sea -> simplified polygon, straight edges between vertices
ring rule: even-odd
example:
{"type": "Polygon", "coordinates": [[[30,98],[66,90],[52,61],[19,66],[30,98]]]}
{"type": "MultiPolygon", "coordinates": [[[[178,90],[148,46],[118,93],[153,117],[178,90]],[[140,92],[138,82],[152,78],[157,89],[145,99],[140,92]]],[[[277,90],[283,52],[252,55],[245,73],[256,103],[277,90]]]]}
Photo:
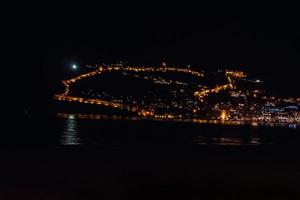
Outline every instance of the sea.
{"type": "Polygon", "coordinates": [[[268,124],[248,123],[250,124],[199,120],[154,120],[147,118],[130,117],[87,114],[58,113],[57,115],[49,117],[42,116],[37,119],[28,117],[21,124],[17,123],[10,127],[10,132],[2,135],[1,145],[46,145],[50,146],[71,145],[126,145],[145,144],[149,145],[153,144],[166,145],[208,145],[212,146],[216,145],[241,146],[270,145],[280,144],[289,145],[300,144],[300,128],[296,125],[268,124]]]}
{"type": "Polygon", "coordinates": [[[230,123],[200,120],[153,120],[145,118],[82,114],[60,113],[53,116],[28,116],[21,120],[11,119],[13,123],[7,124],[8,129],[2,128],[0,143],[0,186],[0,199],[112,199],[229,199],[300,199],[299,187],[300,171],[300,130],[294,126],[230,123]]]}

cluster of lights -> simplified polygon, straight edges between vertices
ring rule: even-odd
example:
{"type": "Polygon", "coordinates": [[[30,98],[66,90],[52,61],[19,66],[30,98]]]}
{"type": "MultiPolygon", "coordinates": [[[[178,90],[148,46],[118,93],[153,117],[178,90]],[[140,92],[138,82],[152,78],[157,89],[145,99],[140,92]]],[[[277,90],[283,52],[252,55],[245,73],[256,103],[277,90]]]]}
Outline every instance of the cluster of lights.
{"type": "Polygon", "coordinates": [[[204,77],[204,74],[197,71],[196,71],[189,69],[177,67],[146,67],[148,66],[142,67],[138,66],[132,67],[131,66],[127,67],[111,66],[110,66],[105,69],[108,71],[117,71],[121,70],[126,71],[143,72],[174,72],[187,73],[193,75],[193,76],[204,77]]]}
{"type": "Polygon", "coordinates": [[[154,116],[154,111],[152,110],[140,110],[138,113],[139,116],[150,117],[154,116]]]}
{"type": "MultiPolygon", "coordinates": [[[[94,71],[88,73],[82,74],[76,77],[66,80],[62,81],[65,86],[65,90],[63,94],[57,95],[54,96],[54,99],[61,101],[73,102],[77,102],[85,104],[91,104],[104,106],[112,108],[120,109],[135,110],[140,117],[149,117],[157,119],[182,119],[182,116],[176,116],[172,114],[163,114],[159,115],[155,114],[154,110],[147,110],[139,109],[135,107],[129,105],[125,105],[108,100],[104,100],[89,98],[84,98],[72,96],[69,96],[71,83],[73,84],[82,79],[100,74],[104,72],[120,71],[124,73],[129,72],[175,72],[188,73],[198,77],[203,77],[205,74],[185,68],[173,68],[165,66],[161,67],[135,67],[129,66],[127,67],[115,65],[110,65],[106,67],[100,66],[94,71]]],[[[219,117],[215,117],[222,121],[229,121],[233,120],[241,122],[244,121],[249,121],[257,123],[265,121],[272,123],[274,123],[277,121],[289,123],[294,123],[296,118],[300,123],[300,118],[281,116],[276,117],[276,118],[266,114],[265,110],[263,114],[256,113],[256,117],[241,116],[237,115],[240,118],[235,118],[230,115],[232,108],[225,110],[221,108],[216,108],[220,113],[219,117]]],[[[203,102],[205,97],[213,93],[218,93],[221,91],[231,89],[235,89],[235,83],[234,79],[246,80],[246,74],[241,71],[226,71],[225,75],[228,80],[228,83],[211,89],[206,89],[199,91],[194,91],[194,96],[201,102],[203,102]]],[[[163,80],[165,79],[160,80],[152,79],[156,83],[165,84],[170,83],[163,80]]],[[[283,99],[283,101],[290,102],[300,102],[300,99],[283,99]]],[[[274,97],[271,98],[262,97],[265,100],[274,101],[278,99],[274,97]]],[[[241,111],[235,111],[237,114],[242,113],[244,109],[242,107],[241,111]]],[[[198,113],[197,109],[192,109],[191,107],[193,113],[198,113]]],[[[71,68],[75,69],[78,67],[74,64],[71,68]]],[[[253,81],[254,82],[260,83],[260,80],[253,81]]],[[[181,82],[173,82],[179,84],[184,84],[181,82]]],[[[148,80],[150,77],[142,77],[148,80]]],[[[199,121],[195,121],[195,123],[202,123],[199,121]]],[[[205,124],[209,121],[205,120],[205,124]]],[[[277,114],[280,111],[276,111],[277,114]]],[[[134,75],[139,77],[139,75],[134,75]]]]}
{"type": "Polygon", "coordinates": [[[62,101],[77,102],[86,104],[90,104],[101,105],[116,108],[123,108],[123,106],[122,104],[109,101],[105,101],[97,99],[85,98],[77,97],[62,95],[54,95],[54,99],[57,100],[62,101]]]}
{"type": "MultiPolygon", "coordinates": [[[[100,67],[95,71],[91,72],[79,75],[79,76],[72,78],[71,79],[62,81],[62,82],[65,86],[65,90],[63,94],[65,96],[67,96],[69,94],[70,88],[70,84],[73,83],[74,83],[84,78],[96,75],[96,74],[100,74],[102,70],[102,67],[100,67]]],[[[73,64],[73,69],[74,67],[75,66],[76,69],[77,67],[78,66],[74,65],[73,64]]]]}
{"type": "Polygon", "coordinates": [[[233,89],[234,87],[234,85],[231,77],[238,78],[244,78],[247,76],[241,71],[228,71],[225,73],[227,80],[228,78],[228,84],[227,84],[220,86],[216,86],[215,88],[211,89],[210,89],[199,91],[194,92],[194,96],[200,100],[201,101],[203,101],[203,98],[207,96],[211,93],[217,93],[223,90],[229,89],[233,89]]]}
{"type": "MultiPolygon", "coordinates": [[[[65,90],[63,94],[54,96],[54,99],[61,101],[76,101],[81,103],[94,104],[108,106],[114,105],[112,106],[116,108],[125,107],[125,106],[118,105],[112,102],[99,100],[100,99],[86,99],[78,97],[68,96],[70,92],[70,84],[74,84],[78,81],[88,77],[94,76],[103,72],[119,71],[123,71],[146,72],[174,72],[187,73],[191,74],[195,76],[202,77],[204,76],[204,74],[196,71],[191,70],[191,69],[182,68],[160,67],[135,67],[127,66],[129,67],[111,66],[105,67],[99,66],[96,70],[88,73],[82,74],[76,77],[66,80],[62,81],[65,87],[65,90]]],[[[75,69],[78,67],[74,64],[71,68],[75,69]]],[[[177,82],[175,82],[179,84],[181,83],[177,82]]],[[[145,114],[140,114],[142,115],[146,114],[144,113],[145,114]]],[[[147,116],[149,115],[148,113],[147,116]]]]}

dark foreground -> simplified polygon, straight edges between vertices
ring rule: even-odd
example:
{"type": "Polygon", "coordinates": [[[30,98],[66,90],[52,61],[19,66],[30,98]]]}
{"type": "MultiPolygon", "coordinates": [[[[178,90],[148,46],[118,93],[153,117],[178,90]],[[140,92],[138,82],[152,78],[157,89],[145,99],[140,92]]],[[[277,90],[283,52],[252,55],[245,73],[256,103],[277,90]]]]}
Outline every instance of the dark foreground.
{"type": "Polygon", "coordinates": [[[11,199],[53,199],[57,200],[78,199],[86,200],[93,199],[286,199],[300,199],[300,160],[299,153],[300,148],[295,145],[230,146],[191,145],[187,146],[173,145],[106,145],[101,146],[81,146],[33,147],[7,147],[1,149],[0,194],[0,199],[6,200],[11,199]]]}

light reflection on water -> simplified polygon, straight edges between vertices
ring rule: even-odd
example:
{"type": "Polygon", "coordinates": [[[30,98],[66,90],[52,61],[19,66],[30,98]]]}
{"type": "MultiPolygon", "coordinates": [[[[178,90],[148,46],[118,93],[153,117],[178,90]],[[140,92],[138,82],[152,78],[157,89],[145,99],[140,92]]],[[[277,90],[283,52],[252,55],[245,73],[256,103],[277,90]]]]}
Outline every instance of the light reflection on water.
{"type": "Polygon", "coordinates": [[[63,118],[69,118],[71,114],[72,119],[73,118],[83,119],[100,120],[128,120],[133,121],[142,120],[161,121],[182,122],[189,122],[201,124],[211,124],[232,125],[249,125],[253,127],[265,126],[266,127],[283,127],[292,129],[296,129],[300,128],[300,124],[277,123],[269,122],[256,122],[234,121],[228,121],[216,120],[194,119],[166,119],[152,118],[136,116],[132,116],[110,115],[88,114],[74,114],[58,113],[58,117],[63,118]]]}
{"type": "Polygon", "coordinates": [[[194,142],[195,144],[216,145],[220,145],[224,146],[228,145],[232,146],[249,145],[261,145],[260,138],[257,137],[249,138],[249,140],[247,140],[247,143],[244,142],[242,138],[235,137],[213,137],[211,138],[209,137],[197,136],[194,142]]]}
{"type": "MultiPolygon", "coordinates": [[[[145,127],[139,123],[134,125],[140,125],[137,128],[129,122],[125,124],[133,127],[127,132],[122,129],[117,130],[112,130],[118,122],[111,122],[116,120],[122,122],[127,121],[154,121],[148,118],[138,117],[126,117],[118,115],[114,115],[110,116],[106,115],[84,114],[69,114],[61,113],[57,115],[60,119],[64,119],[64,126],[60,140],[60,144],[65,145],[95,144],[111,142],[138,142],[136,143],[149,142],[146,140],[153,136],[156,139],[162,137],[167,137],[167,142],[172,141],[173,133],[169,132],[170,133],[160,132],[160,130],[153,132],[147,132],[147,127],[145,127]],[[145,135],[145,138],[139,139],[134,138],[133,141],[129,139],[124,141],[124,138],[118,136],[118,134],[124,135],[128,134],[129,135],[133,133],[131,131],[136,132],[140,135],[145,135]],[[111,125],[105,126],[109,120],[111,125]]],[[[189,122],[189,124],[214,124],[209,128],[203,132],[202,126],[181,131],[178,141],[180,143],[214,145],[254,145],[269,144],[282,142],[278,140],[281,136],[274,139],[272,134],[265,136],[260,134],[265,134],[265,131],[261,132],[257,131],[259,127],[263,126],[278,127],[286,127],[294,129],[300,128],[296,125],[268,124],[263,124],[255,122],[250,123],[240,122],[232,122],[212,120],[179,120],[154,120],[158,121],[189,122]],[[247,129],[243,129],[244,126],[238,126],[241,125],[247,125],[252,128],[247,129]],[[230,127],[242,127],[238,128],[230,129],[230,127]],[[184,141],[184,137],[189,138],[184,141]],[[217,128],[215,127],[226,127],[224,128],[217,128]]],[[[267,132],[268,132],[274,129],[268,129],[267,132]]],[[[178,122],[178,127],[182,125],[178,122]]],[[[163,127],[162,123],[160,126],[163,127]]]]}
{"type": "Polygon", "coordinates": [[[77,119],[76,119],[75,115],[69,114],[66,118],[63,131],[63,134],[61,135],[60,142],[63,145],[79,145],[80,143],[80,137],[78,133],[77,119]]]}

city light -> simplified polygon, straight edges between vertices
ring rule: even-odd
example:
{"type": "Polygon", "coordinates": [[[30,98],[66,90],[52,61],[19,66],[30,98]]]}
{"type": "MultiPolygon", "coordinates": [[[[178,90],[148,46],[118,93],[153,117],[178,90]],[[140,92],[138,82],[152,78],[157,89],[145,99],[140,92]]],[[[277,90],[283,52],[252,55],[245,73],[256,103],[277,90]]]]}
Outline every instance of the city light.
{"type": "MultiPolygon", "coordinates": [[[[221,69],[218,73],[222,73],[227,80],[225,83],[208,86],[199,84],[194,88],[193,83],[176,78],[168,78],[168,74],[178,73],[192,75],[193,79],[201,81],[209,76],[203,71],[199,71],[193,70],[189,67],[149,66],[103,65],[105,66],[98,66],[96,70],[62,81],[65,87],[64,93],[53,96],[55,100],[71,103],[89,104],[95,106],[107,107],[109,109],[124,111],[134,113],[139,117],[146,118],[192,120],[192,121],[211,120],[218,120],[222,123],[247,122],[255,124],[264,123],[273,123],[300,124],[300,98],[280,98],[272,96],[267,97],[262,89],[256,88],[250,90],[246,90],[239,88],[239,82],[243,82],[248,84],[259,83],[264,83],[260,79],[249,80],[243,71],[234,71],[226,70],[224,74],[221,69]],[[152,83],[158,87],[170,87],[171,92],[177,100],[175,101],[162,98],[155,98],[146,104],[144,102],[147,98],[139,102],[123,96],[117,98],[106,94],[93,93],[92,91],[85,92],[83,97],[80,94],[74,95],[72,89],[74,84],[79,84],[82,79],[93,76],[100,75],[102,76],[109,73],[120,73],[126,76],[152,83]],[[219,102],[209,101],[211,96],[217,97],[219,102]],[[250,97],[254,102],[248,104],[250,97]],[[208,117],[206,113],[212,113],[208,117]],[[225,94],[227,97],[223,98],[225,94]]],[[[74,64],[71,68],[75,69],[78,67],[74,64]]],[[[152,95],[159,91],[151,91],[152,95]]]]}
{"type": "Polygon", "coordinates": [[[220,115],[220,119],[223,120],[228,120],[228,116],[229,117],[226,111],[224,110],[222,110],[220,115]]]}

